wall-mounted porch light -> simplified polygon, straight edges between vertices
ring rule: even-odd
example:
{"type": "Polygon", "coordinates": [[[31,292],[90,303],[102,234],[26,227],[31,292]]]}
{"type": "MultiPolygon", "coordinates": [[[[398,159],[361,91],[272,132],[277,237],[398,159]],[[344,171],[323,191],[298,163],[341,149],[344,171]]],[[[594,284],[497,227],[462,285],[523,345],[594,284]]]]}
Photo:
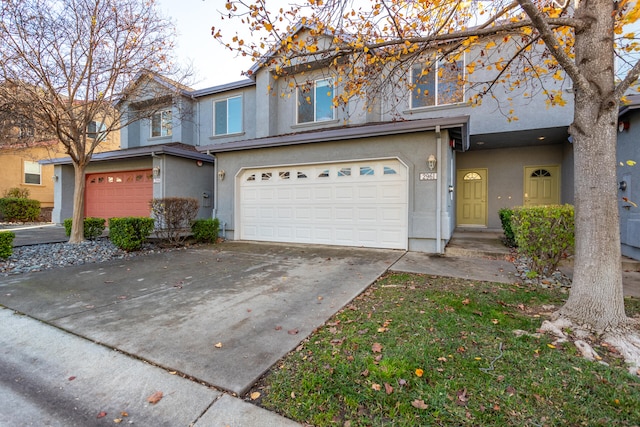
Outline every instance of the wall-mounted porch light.
{"type": "Polygon", "coordinates": [[[218,177],[220,181],[224,180],[226,174],[224,170],[219,170],[218,173],[218,177]]]}
{"type": "Polygon", "coordinates": [[[160,176],[160,167],[158,166],[156,166],[152,168],[152,172],[154,177],[156,177],[160,176]]]}
{"type": "Polygon", "coordinates": [[[432,171],[435,169],[437,162],[435,155],[431,154],[430,154],[427,160],[427,164],[430,170],[432,171]]]}
{"type": "Polygon", "coordinates": [[[53,175],[52,177],[52,181],[55,182],[57,182],[59,178],[57,175],[53,175]]]}

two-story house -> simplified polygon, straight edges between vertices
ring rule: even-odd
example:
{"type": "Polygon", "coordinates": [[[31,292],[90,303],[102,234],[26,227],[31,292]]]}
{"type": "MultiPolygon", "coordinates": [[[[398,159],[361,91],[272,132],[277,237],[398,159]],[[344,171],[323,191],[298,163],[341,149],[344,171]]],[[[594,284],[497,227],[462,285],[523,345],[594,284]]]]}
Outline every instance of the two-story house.
{"type": "MultiPolygon", "coordinates": [[[[8,111],[3,115],[4,123],[0,128],[0,171],[0,198],[11,189],[15,188],[28,191],[29,198],[40,201],[42,219],[50,221],[54,203],[54,187],[57,179],[52,165],[40,163],[65,155],[64,145],[50,136],[40,135],[40,129],[27,120],[13,120],[15,111],[8,111]]],[[[120,134],[113,134],[98,146],[97,151],[115,150],[119,147],[120,134]]],[[[88,130],[89,136],[98,133],[103,124],[96,122],[91,122],[88,130]]]]}
{"type": "MultiPolygon", "coordinates": [[[[468,83],[457,86],[447,79],[466,72],[482,53],[470,51],[453,63],[436,63],[427,75],[419,64],[407,72],[413,86],[404,90],[389,80],[379,83],[396,89],[393,97],[372,97],[363,103],[354,99],[338,107],[332,102],[344,83],[321,65],[302,68],[296,80],[280,78],[269,65],[256,65],[249,74],[250,79],[201,90],[182,90],[180,102],[172,102],[165,115],[135,123],[122,132],[122,150],[95,157],[95,171],[110,177],[113,171],[147,170],[151,188],[141,199],[174,195],[201,197],[206,191],[210,196],[200,215],[219,217],[228,239],[408,249],[441,253],[456,227],[500,229],[499,208],[519,205],[572,202],[573,196],[572,148],[566,132],[574,111],[571,105],[547,107],[548,97],[534,90],[513,93],[506,82],[476,107],[470,101],[495,71],[479,69],[463,79],[468,83]],[[211,165],[211,174],[199,174],[205,164],[211,165]],[[508,105],[509,114],[500,113],[508,105]]],[[[562,83],[549,76],[546,87],[562,90],[562,83]]]]}

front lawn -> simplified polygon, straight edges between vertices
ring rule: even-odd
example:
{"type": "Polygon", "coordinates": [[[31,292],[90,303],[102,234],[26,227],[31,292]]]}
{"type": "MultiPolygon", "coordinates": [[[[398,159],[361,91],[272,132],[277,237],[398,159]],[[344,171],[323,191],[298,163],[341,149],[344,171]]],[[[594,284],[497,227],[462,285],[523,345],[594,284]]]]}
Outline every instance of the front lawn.
{"type": "MultiPolygon", "coordinates": [[[[557,425],[586,426],[637,426],[640,422],[640,380],[628,374],[620,357],[610,348],[594,343],[594,348],[609,367],[582,359],[572,344],[553,345],[551,336],[534,336],[541,322],[563,303],[566,293],[556,289],[478,282],[411,274],[391,274],[382,278],[276,365],[247,395],[246,399],[297,421],[318,426],[469,426],[550,426],[557,425]]],[[[640,312],[640,300],[627,299],[627,314],[637,317],[640,312]]]]}

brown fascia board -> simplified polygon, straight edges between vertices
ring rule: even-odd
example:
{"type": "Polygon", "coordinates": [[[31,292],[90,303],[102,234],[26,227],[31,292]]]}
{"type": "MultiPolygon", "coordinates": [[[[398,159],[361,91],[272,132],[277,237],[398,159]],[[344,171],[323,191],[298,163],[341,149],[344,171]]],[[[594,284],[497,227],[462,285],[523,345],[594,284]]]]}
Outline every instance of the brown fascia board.
{"type": "MultiPolygon", "coordinates": [[[[121,160],[160,155],[168,155],[201,161],[209,163],[213,163],[214,159],[210,156],[201,152],[189,149],[189,150],[183,148],[170,145],[158,145],[156,146],[147,146],[106,152],[96,153],[92,156],[91,162],[96,162],[117,160],[121,160]]],[[[66,157],[39,161],[39,163],[45,165],[61,165],[72,164],[70,157],[66,157]]]]}
{"type": "Polygon", "coordinates": [[[458,116],[456,117],[440,118],[413,120],[388,122],[349,127],[348,126],[300,133],[296,133],[277,136],[231,142],[220,144],[213,144],[197,147],[198,151],[212,154],[226,152],[255,149],[334,141],[364,138],[435,130],[438,125],[442,130],[450,128],[468,128],[469,116],[458,116]]]}

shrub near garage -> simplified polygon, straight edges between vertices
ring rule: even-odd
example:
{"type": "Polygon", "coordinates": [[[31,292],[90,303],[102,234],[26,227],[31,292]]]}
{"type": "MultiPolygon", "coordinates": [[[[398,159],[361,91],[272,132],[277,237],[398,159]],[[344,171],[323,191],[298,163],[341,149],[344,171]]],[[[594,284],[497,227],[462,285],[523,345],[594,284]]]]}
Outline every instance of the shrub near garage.
{"type": "Polygon", "coordinates": [[[118,247],[126,251],[134,251],[140,249],[146,240],[153,231],[155,222],[153,218],[143,217],[127,217],[123,218],[109,218],[109,238],[118,247]]]}
{"type": "Polygon", "coordinates": [[[191,228],[193,235],[197,242],[206,243],[215,243],[218,237],[219,229],[219,220],[216,218],[212,219],[199,219],[192,222],[191,228]]]}
{"type": "Polygon", "coordinates": [[[12,255],[13,251],[12,243],[15,236],[14,232],[6,231],[0,231],[0,258],[6,259],[12,255]]]}
{"type": "Polygon", "coordinates": [[[152,199],[150,205],[153,217],[156,219],[156,232],[159,238],[163,239],[172,245],[179,246],[184,242],[190,233],[190,226],[193,220],[197,217],[199,208],[198,200],[194,198],[168,197],[152,199]]]}
{"type": "MultiPolygon", "coordinates": [[[[102,218],[90,217],[84,218],[84,236],[86,239],[93,240],[101,236],[104,231],[105,227],[106,220],[102,218]]],[[[71,234],[72,226],[72,218],[68,218],[63,221],[66,235],[68,238],[71,234]]]]}

